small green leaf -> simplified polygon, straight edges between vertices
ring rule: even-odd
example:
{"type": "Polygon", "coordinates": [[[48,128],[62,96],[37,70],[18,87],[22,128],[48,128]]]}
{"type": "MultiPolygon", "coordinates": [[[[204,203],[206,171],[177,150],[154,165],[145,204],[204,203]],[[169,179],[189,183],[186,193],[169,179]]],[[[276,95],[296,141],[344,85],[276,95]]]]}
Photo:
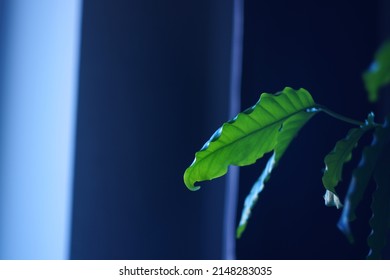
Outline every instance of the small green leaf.
{"type": "Polygon", "coordinates": [[[335,194],[336,194],[335,188],[342,179],[342,171],[344,164],[350,160],[352,156],[352,150],[356,147],[358,142],[361,137],[367,130],[363,128],[354,128],[350,130],[345,138],[337,142],[333,150],[326,156],[324,160],[325,164],[325,170],[322,179],[323,184],[325,188],[335,194]]]}
{"type": "Polygon", "coordinates": [[[350,222],[356,219],[356,210],[363,197],[370,179],[371,179],[373,173],[379,157],[384,147],[385,139],[389,138],[388,132],[384,128],[379,126],[375,129],[374,138],[371,145],[364,148],[361,159],[357,168],[353,171],[353,175],[345,200],[343,211],[338,224],[339,229],[346,235],[350,242],[354,241],[353,235],[350,228],[350,222]]]}
{"type": "Polygon", "coordinates": [[[295,130],[289,128],[289,123],[297,125],[300,128],[299,123],[308,119],[317,112],[310,112],[316,105],[311,96],[305,89],[300,89],[296,91],[290,88],[286,87],[283,91],[276,94],[263,93],[260,97],[259,101],[252,107],[239,114],[232,120],[222,125],[213,135],[200,151],[195,154],[195,158],[191,166],[187,168],[184,174],[184,181],[187,187],[191,190],[196,190],[200,188],[194,185],[198,182],[212,179],[225,175],[229,165],[243,166],[253,164],[257,159],[262,158],[264,154],[276,149],[275,159],[279,159],[284,152],[290,142],[295,135],[295,130]],[[279,146],[277,146],[279,136],[281,137],[279,141],[279,146]]]}
{"type": "Polygon", "coordinates": [[[388,126],[384,128],[387,132],[388,137],[378,138],[378,141],[382,141],[383,150],[382,150],[374,171],[374,177],[377,187],[373,195],[371,207],[373,216],[370,221],[370,225],[373,230],[368,238],[368,243],[370,250],[367,259],[382,259],[381,253],[386,244],[386,238],[389,231],[388,224],[390,217],[390,175],[389,171],[390,161],[390,147],[389,143],[390,137],[390,127],[388,126]]]}
{"type": "Polygon", "coordinates": [[[352,156],[352,150],[357,146],[358,142],[363,135],[369,130],[373,128],[373,114],[371,113],[368,117],[366,124],[359,128],[354,128],[350,130],[345,138],[337,142],[333,150],[326,156],[324,160],[325,164],[325,170],[322,179],[323,184],[327,191],[324,197],[325,199],[325,204],[328,206],[340,206],[341,203],[336,205],[335,203],[338,199],[336,191],[336,187],[342,179],[342,172],[344,164],[350,160],[352,156]],[[328,192],[328,191],[334,194],[332,197],[328,192]]]}
{"type": "Polygon", "coordinates": [[[375,58],[371,65],[369,69],[363,73],[363,79],[366,89],[368,93],[369,100],[372,102],[376,102],[378,99],[378,92],[381,87],[386,85],[390,83],[390,41],[386,41],[382,46],[375,55],[375,58]]]}

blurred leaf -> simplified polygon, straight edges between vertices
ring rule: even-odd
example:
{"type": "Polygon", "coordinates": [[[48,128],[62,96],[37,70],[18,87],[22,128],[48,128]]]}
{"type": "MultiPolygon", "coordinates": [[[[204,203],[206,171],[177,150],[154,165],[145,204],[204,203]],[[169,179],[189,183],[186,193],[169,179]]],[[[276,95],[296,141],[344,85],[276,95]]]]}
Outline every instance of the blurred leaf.
{"type": "Polygon", "coordinates": [[[381,153],[374,172],[374,177],[377,187],[373,195],[371,207],[373,216],[370,221],[370,224],[372,231],[368,239],[368,243],[370,250],[368,257],[370,259],[382,259],[381,252],[386,244],[387,235],[389,231],[390,209],[390,174],[389,170],[390,164],[390,147],[389,143],[390,135],[390,127],[388,126],[384,128],[386,131],[384,137],[377,139],[382,142],[383,149],[381,153]]]}
{"type": "Polygon", "coordinates": [[[386,85],[390,83],[390,41],[386,41],[382,46],[375,55],[374,61],[371,64],[369,69],[363,73],[363,79],[366,89],[368,93],[369,100],[372,102],[376,102],[378,99],[378,92],[381,87],[386,85]]]}
{"type": "Polygon", "coordinates": [[[263,190],[265,182],[269,179],[271,172],[275,165],[275,152],[269,159],[262,173],[258,179],[253,186],[250,192],[246,198],[244,203],[244,207],[242,211],[241,218],[239,225],[237,229],[236,234],[237,238],[240,238],[246,227],[251,214],[251,210],[257,202],[259,193],[263,190]]]}
{"type": "Polygon", "coordinates": [[[261,94],[259,101],[252,107],[239,114],[232,120],[222,125],[205,144],[200,151],[195,154],[195,158],[191,166],[187,168],[184,174],[184,181],[187,187],[191,190],[196,190],[200,188],[195,186],[195,182],[209,180],[225,175],[229,165],[245,166],[254,163],[257,159],[262,158],[264,154],[275,150],[275,162],[281,157],[291,140],[295,137],[297,130],[302,127],[310,117],[316,113],[315,104],[310,94],[304,89],[295,90],[287,87],[283,91],[274,95],[266,93],[261,94]]]}
{"type": "Polygon", "coordinates": [[[357,168],[353,172],[353,176],[346,196],[344,208],[338,224],[339,229],[346,235],[350,242],[354,241],[353,235],[350,228],[350,222],[356,219],[356,210],[363,197],[368,184],[372,176],[379,157],[389,136],[389,129],[385,129],[382,127],[377,127],[374,134],[374,138],[371,145],[364,148],[360,162],[357,168]]]}
{"type": "Polygon", "coordinates": [[[357,145],[360,139],[366,132],[374,127],[373,122],[373,113],[370,113],[367,120],[364,125],[359,128],[354,128],[350,130],[345,138],[337,142],[333,150],[326,156],[324,160],[325,164],[325,170],[322,179],[323,184],[327,191],[324,197],[326,206],[336,206],[338,209],[342,206],[337,195],[335,188],[339,183],[342,179],[342,172],[344,164],[350,160],[352,156],[352,151],[357,145]],[[333,195],[329,194],[330,191],[333,195]]]}

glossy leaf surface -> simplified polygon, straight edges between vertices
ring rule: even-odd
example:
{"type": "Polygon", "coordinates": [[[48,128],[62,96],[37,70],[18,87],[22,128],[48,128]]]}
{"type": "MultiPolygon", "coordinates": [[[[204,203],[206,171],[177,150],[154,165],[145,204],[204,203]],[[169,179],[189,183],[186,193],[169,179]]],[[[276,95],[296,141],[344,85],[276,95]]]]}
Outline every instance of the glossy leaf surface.
{"type": "Polygon", "coordinates": [[[297,131],[294,127],[300,128],[315,112],[311,112],[311,109],[315,108],[315,104],[310,94],[305,89],[294,90],[291,88],[286,87],[283,91],[276,94],[271,94],[265,93],[261,94],[259,101],[252,107],[239,114],[232,120],[222,125],[213,135],[200,151],[195,154],[195,158],[191,166],[187,168],[184,174],[184,181],[187,187],[191,190],[196,190],[200,187],[195,186],[195,182],[209,180],[225,175],[229,165],[243,166],[252,164],[266,153],[275,150],[275,160],[277,161],[282,155],[297,131]]]}

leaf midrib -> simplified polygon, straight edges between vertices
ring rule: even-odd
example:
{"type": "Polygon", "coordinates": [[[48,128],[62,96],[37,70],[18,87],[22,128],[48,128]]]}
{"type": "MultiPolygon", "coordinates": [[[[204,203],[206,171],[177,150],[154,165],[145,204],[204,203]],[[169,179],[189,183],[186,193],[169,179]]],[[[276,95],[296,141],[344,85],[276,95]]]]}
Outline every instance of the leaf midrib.
{"type": "MultiPolygon", "coordinates": [[[[303,108],[280,119],[279,120],[266,125],[259,129],[257,129],[233,141],[219,148],[218,148],[204,157],[197,161],[198,163],[202,161],[212,155],[213,155],[221,150],[226,148],[231,145],[232,145],[241,140],[251,136],[251,135],[255,134],[261,130],[262,130],[275,125],[281,122],[283,122],[293,116],[305,111],[309,109],[313,109],[317,107],[317,104],[314,104],[314,105],[303,108]]],[[[210,143],[210,144],[214,141],[211,141],[210,143]]],[[[218,139],[214,140],[217,141],[218,139]]],[[[206,150],[203,151],[207,151],[207,148],[206,150]]],[[[234,123],[230,124],[233,125],[233,124],[234,123]]]]}

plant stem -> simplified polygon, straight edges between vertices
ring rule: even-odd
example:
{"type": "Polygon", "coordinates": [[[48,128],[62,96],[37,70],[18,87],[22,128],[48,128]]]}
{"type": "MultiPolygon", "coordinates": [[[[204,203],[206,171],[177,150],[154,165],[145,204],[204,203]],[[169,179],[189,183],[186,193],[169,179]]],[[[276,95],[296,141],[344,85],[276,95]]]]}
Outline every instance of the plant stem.
{"type": "Polygon", "coordinates": [[[363,122],[344,116],[333,111],[321,105],[317,105],[317,109],[324,112],[329,115],[337,119],[354,125],[361,126],[365,125],[365,122],[363,122]]]}

